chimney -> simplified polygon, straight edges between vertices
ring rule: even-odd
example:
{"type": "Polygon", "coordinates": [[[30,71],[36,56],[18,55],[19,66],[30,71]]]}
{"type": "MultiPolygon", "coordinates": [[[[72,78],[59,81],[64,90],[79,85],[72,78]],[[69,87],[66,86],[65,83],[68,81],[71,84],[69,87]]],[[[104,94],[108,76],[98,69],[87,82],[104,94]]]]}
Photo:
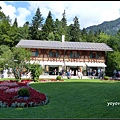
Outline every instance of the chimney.
{"type": "Polygon", "coordinates": [[[65,40],[65,35],[62,35],[62,42],[66,41],[65,40]]]}

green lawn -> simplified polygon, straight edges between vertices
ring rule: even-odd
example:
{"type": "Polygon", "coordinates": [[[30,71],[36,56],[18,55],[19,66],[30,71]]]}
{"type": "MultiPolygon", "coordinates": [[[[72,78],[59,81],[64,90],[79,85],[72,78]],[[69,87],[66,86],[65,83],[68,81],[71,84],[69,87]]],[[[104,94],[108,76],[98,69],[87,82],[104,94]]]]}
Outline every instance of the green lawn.
{"type": "Polygon", "coordinates": [[[103,81],[95,79],[93,80],[86,80],[84,79],[80,80],[76,79],[68,80],[66,78],[65,82],[60,82],[36,83],[29,85],[32,87],[37,90],[46,94],[50,100],[48,104],[43,106],[27,108],[0,108],[0,118],[120,118],[120,105],[112,106],[107,106],[107,102],[120,102],[120,82],[118,81],[103,81]]]}

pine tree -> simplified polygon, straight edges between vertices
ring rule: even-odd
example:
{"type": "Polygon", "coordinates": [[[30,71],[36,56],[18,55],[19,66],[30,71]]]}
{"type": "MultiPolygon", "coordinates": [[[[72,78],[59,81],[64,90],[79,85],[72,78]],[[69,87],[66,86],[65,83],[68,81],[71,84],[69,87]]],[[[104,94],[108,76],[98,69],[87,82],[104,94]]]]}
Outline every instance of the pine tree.
{"type": "Polygon", "coordinates": [[[81,41],[81,36],[80,25],[77,17],[75,16],[74,20],[73,18],[74,24],[72,24],[68,27],[70,27],[70,32],[69,30],[70,36],[70,41],[78,42],[81,41]]]}
{"type": "Polygon", "coordinates": [[[91,30],[90,30],[86,38],[86,41],[89,42],[94,42],[96,38],[91,30]]]}
{"type": "Polygon", "coordinates": [[[61,21],[62,29],[62,34],[66,35],[67,31],[67,24],[66,13],[64,9],[64,14],[63,12],[61,21]]]}
{"type": "Polygon", "coordinates": [[[53,31],[55,38],[56,41],[61,41],[62,36],[62,32],[63,28],[62,30],[61,20],[60,22],[57,18],[54,23],[54,33],[53,31]]]}
{"type": "Polygon", "coordinates": [[[13,25],[13,27],[18,27],[18,25],[17,18],[15,18],[13,25]]]}
{"type": "Polygon", "coordinates": [[[50,33],[54,31],[54,20],[53,22],[51,11],[49,11],[48,15],[42,29],[43,33],[43,39],[47,39],[48,41],[47,37],[48,39],[49,33],[50,33]]]}
{"type": "Polygon", "coordinates": [[[84,27],[82,31],[81,29],[81,33],[82,41],[86,41],[87,33],[85,28],[84,27]]]}
{"type": "Polygon", "coordinates": [[[29,36],[29,22],[28,21],[26,22],[25,23],[22,28],[23,34],[23,39],[30,39],[29,36]]]}
{"type": "Polygon", "coordinates": [[[29,32],[30,38],[34,40],[38,40],[42,38],[39,37],[41,37],[39,33],[39,29],[41,29],[43,25],[42,23],[44,19],[43,18],[39,8],[37,8],[37,10],[34,17],[33,16],[31,27],[30,25],[29,32]]]}
{"type": "Polygon", "coordinates": [[[4,13],[2,11],[2,7],[0,5],[0,20],[6,17],[4,13]]]}

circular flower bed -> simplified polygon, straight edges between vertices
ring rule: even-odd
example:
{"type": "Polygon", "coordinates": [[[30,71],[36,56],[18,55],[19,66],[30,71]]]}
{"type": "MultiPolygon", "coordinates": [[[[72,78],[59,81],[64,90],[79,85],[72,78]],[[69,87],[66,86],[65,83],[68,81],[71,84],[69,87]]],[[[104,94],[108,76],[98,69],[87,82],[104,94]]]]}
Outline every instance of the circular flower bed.
{"type": "Polygon", "coordinates": [[[16,82],[11,80],[9,81],[0,81],[0,107],[31,107],[43,105],[48,103],[48,100],[47,96],[43,93],[39,93],[41,92],[34,90],[36,89],[31,88],[28,83],[32,81],[30,80],[23,80],[20,82],[16,82]],[[27,88],[29,91],[30,95],[29,97],[27,96],[18,96],[18,90],[22,88],[27,88]]]}

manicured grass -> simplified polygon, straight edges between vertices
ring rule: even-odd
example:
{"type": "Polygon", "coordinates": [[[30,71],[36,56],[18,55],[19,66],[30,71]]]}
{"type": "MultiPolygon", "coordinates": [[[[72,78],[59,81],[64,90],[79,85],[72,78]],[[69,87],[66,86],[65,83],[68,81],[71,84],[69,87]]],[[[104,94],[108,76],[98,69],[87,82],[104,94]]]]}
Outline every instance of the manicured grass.
{"type": "Polygon", "coordinates": [[[48,104],[43,106],[26,108],[0,108],[0,118],[118,118],[120,117],[119,112],[120,114],[120,105],[112,106],[107,106],[107,102],[120,102],[120,82],[118,81],[102,81],[98,79],[91,80],[87,80],[83,79],[82,80],[74,79],[65,79],[65,82],[58,82],[38,83],[34,83],[30,85],[32,87],[37,90],[46,94],[50,100],[48,104]]]}
{"type": "Polygon", "coordinates": [[[0,78],[0,81],[7,80],[15,80],[15,78],[0,78]]]}

